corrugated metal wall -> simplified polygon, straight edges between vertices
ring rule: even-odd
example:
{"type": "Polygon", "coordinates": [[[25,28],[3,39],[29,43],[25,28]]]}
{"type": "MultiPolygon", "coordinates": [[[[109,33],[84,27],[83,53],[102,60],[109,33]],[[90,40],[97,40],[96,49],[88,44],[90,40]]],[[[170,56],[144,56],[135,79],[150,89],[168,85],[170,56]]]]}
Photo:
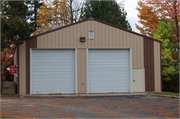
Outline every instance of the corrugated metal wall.
{"type": "Polygon", "coordinates": [[[145,90],[148,91],[155,91],[155,87],[154,74],[154,41],[150,40],[151,39],[144,38],[144,60],[145,76],[145,90]]]}
{"type": "Polygon", "coordinates": [[[78,82],[77,80],[78,88],[78,93],[87,93],[87,68],[86,61],[87,63],[86,49],[78,49],[77,52],[77,76],[78,82]]]}
{"type": "Polygon", "coordinates": [[[160,47],[161,44],[159,42],[155,42],[154,40],[154,74],[155,80],[154,78],[155,82],[155,90],[156,92],[160,92],[161,90],[161,71],[160,73],[161,69],[160,58],[161,57],[160,54],[161,51],[159,50],[161,50],[160,47]]]}
{"type": "Polygon", "coordinates": [[[19,84],[20,87],[20,91],[19,89],[20,92],[18,93],[22,94],[26,94],[26,42],[25,40],[23,45],[22,43],[19,47],[19,76],[18,74],[19,78],[20,86],[19,84]]]}
{"type": "Polygon", "coordinates": [[[34,38],[26,40],[26,50],[25,48],[26,52],[26,63],[27,61],[26,65],[26,69],[23,70],[26,70],[26,94],[30,94],[30,48],[37,48],[37,37],[34,37],[34,38]]]}
{"type": "Polygon", "coordinates": [[[37,37],[37,48],[132,48],[132,68],[144,68],[144,61],[143,42],[143,37],[115,28],[108,25],[103,24],[96,21],[87,21],[71,26],[67,27],[63,29],[42,35],[37,37]],[[93,39],[89,39],[88,32],[90,31],[94,31],[95,38],[93,39]],[[82,43],[81,41],[80,43],[80,37],[85,37],[86,41],[82,43]]]}
{"type": "Polygon", "coordinates": [[[44,49],[53,48],[77,48],[77,56],[78,62],[77,66],[78,70],[78,93],[87,93],[87,81],[86,48],[108,49],[123,48],[132,48],[132,69],[139,68],[145,68],[146,91],[158,91],[159,89],[159,76],[161,76],[161,71],[159,72],[160,62],[160,56],[158,56],[159,42],[154,41],[144,37],[110,26],[93,20],[89,20],[84,22],[78,23],[71,26],[48,33],[39,36],[26,39],[25,45],[19,46],[19,61],[18,59],[20,71],[24,72],[20,74],[20,92],[24,94],[30,94],[30,48],[46,48],[44,49]],[[90,31],[94,31],[95,39],[89,39],[88,32],[90,31]],[[80,42],[80,37],[86,37],[86,42],[80,42]],[[27,61],[23,61],[25,55],[27,61]],[[84,83],[84,85],[81,84],[84,83]]]}

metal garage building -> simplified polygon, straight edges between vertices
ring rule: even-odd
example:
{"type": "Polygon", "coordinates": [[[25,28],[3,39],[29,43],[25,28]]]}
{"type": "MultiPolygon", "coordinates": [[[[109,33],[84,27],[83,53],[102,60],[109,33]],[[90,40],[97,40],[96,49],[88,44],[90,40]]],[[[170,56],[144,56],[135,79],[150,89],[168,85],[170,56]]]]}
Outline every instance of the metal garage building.
{"type": "Polygon", "coordinates": [[[134,92],[157,91],[161,91],[162,87],[161,62],[161,42],[157,40],[142,35],[107,23],[94,18],[90,18],[65,26],[25,39],[23,44],[17,46],[14,56],[14,64],[18,66],[18,78],[14,78],[18,83],[19,94],[44,94],[63,93],[67,94],[88,93],[100,93],[123,92],[134,92]]]}

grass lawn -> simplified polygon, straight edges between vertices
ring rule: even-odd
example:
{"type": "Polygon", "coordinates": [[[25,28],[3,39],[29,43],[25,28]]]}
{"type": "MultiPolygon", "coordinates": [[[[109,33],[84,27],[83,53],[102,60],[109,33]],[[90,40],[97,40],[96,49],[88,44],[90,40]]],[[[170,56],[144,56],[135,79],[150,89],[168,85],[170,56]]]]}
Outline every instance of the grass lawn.
{"type": "Polygon", "coordinates": [[[152,92],[148,94],[155,94],[166,95],[175,96],[179,96],[179,93],[167,92],[152,92]]]}
{"type": "Polygon", "coordinates": [[[0,118],[10,118],[8,117],[0,116],[0,118]]]}

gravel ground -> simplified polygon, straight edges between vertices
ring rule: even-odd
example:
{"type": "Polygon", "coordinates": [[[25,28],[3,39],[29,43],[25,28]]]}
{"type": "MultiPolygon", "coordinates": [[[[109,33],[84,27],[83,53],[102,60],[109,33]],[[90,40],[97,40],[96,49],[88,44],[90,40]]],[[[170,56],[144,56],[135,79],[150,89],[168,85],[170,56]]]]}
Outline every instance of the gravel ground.
{"type": "Polygon", "coordinates": [[[85,97],[63,98],[35,98],[29,97],[25,98],[17,97],[1,97],[1,116],[3,116],[11,118],[179,118],[179,100],[177,99],[164,98],[160,97],[146,96],[119,96],[117,97],[85,97]]]}

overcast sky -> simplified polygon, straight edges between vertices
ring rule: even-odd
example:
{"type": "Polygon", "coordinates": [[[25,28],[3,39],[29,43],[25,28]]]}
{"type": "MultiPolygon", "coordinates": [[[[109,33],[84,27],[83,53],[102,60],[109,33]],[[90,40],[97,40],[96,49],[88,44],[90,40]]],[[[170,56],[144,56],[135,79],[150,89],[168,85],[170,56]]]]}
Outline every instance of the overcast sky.
{"type": "MultiPolygon", "coordinates": [[[[140,24],[138,22],[139,18],[137,17],[138,11],[136,10],[137,4],[137,2],[140,0],[126,0],[125,3],[125,10],[127,13],[127,18],[133,30],[134,31],[140,33],[139,30],[138,31],[135,27],[135,23],[138,24],[140,24]]],[[[121,0],[116,0],[118,4],[120,1],[123,1],[121,0]]]]}

